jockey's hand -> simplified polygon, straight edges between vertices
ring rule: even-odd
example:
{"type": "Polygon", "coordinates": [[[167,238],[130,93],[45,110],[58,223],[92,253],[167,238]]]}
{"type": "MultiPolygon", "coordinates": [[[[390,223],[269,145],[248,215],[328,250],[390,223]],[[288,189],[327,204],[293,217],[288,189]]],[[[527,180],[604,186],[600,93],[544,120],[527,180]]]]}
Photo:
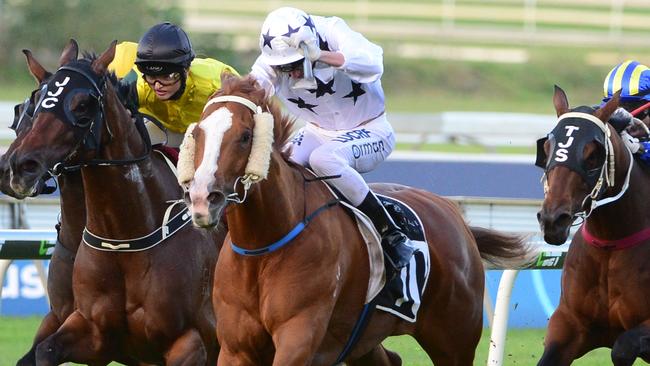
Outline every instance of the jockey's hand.
{"type": "Polygon", "coordinates": [[[644,140],[650,138],[650,131],[647,125],[642,121],[636,118],[633,118],[632,121],[625,129],[630,135],[636,138],[644,140]]]}
{"type": "Polygon", "coordinates": [[[642,148],[642,144],[639,141],[639,139],[632,136],[626,131],[625,130],[620,133],[620,135],[626,147],[628,147],[633,154],[637,153],[642,148]]]}
{"type": "Polygon", "coordinates": [[[316,61],[320,58],[321,54],[318,38],[312,31],[309,27],[302,27],[298,32],[294,33],[289,37],[283,37],[286,43],[290,46],[297,49],[299,53],[308,58],[312,62],[316,61]],[[301,45],[302,44],[306,45],[307,50],[307,54],[305,54],[301,45]]]}
{"type": "Polygon", "coordinates": [[[608,121],[608,123],[612,125],[616,131],[620,132],[624,130],[628,125],[630,125],[634,117],[633,117],[631,113],[624,109],[619,107],[613,112],[608,121]]]}

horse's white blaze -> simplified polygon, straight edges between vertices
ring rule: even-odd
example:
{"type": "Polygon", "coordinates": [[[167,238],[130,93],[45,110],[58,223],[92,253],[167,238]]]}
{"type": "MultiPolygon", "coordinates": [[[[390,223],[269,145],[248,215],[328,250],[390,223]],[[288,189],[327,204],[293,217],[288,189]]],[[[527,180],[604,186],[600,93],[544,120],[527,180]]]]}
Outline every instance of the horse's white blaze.
{"type": "Polygon", "coordinates": [[[196,171],[192,182],[189,191],[192,204],[192,213],[200,215],[209,216],[208,208],[209,204],[207,200],[210,191],[214,182],[214,175],[218,168],[217,162],[220,154],[220,150],[224,134],[232,125],[232,114],[227,108],[223,107],[212,113],[197,126],[202,129],[205,137],[203,155],[201,162],[196,171]]]}

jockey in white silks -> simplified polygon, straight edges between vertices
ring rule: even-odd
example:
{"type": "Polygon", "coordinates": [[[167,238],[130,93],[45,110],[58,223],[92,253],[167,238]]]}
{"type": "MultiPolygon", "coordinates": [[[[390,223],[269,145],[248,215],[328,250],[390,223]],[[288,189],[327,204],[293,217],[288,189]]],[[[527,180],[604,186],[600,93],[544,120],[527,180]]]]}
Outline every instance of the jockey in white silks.
{"type": "Polygon", "coordinates": [[[275,95],[282,101],[288,111],[307,123],[289,143],[290,159],[299,164],[310,167],[319,176],[341,176],[329,180],[350,202],[369,217],[382,237],[382,246],[386,258],[393,270],[398,270],[407,265],[414,251],[408,239],[391,218],[359,173],[370,172],[391,153],[395,145],[395,134],[386,117],[384,95],[380,79],[383,72],[383,49],[352,29],[340,18],[310,15],[299,9],[284,7],[273,11],[268,15],[262,27],[259,44],[261,53],[252,67],[251,73],[266,91],[268,97],[275,95]],[[312,85],[305,86],[305,75],[309,76],[313,70],[312,85]]]}

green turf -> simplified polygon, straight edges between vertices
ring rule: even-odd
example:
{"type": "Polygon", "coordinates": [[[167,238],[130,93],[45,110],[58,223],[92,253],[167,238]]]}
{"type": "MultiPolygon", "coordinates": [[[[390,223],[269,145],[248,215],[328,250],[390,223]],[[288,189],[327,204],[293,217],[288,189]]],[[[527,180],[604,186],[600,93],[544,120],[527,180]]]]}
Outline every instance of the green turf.
{"type": "MultiPolygon", "coordinates": [[[[40,322],[41,317],[0,317],[0,365],[12,365],[27,351],[30,346],[33,335],[40,322]]],[[[504,361],[504,365],[534,365],[542,354],[545,330],[541,329],[509,329],[504,361]]],[[[386,347],[399,353],[405,366],[432,365],[426,355],[413,339],[407,336],[390,337],[384,343],[386,347]]],[[[611,365],[608,349],[599,349],[592,352],[572,364],[578,366],[590,366],[611,365]]],[[[489,329],[485,329],[476,353],[475,365],[486,365],[488,355],[489,329]]],[[[643,365],[642,361],[637,361],[634,365],[643,365]]]]}

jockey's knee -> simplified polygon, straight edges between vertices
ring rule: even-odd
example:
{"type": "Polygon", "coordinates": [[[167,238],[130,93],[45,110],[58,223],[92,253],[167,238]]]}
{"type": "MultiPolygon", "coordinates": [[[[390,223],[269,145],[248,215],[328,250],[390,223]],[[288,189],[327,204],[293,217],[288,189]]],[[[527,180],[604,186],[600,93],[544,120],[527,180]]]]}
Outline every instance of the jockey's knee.
{"type": "Polygon", "coordinates": [[[320,176],[340,175],[347,164],[341,158],[334,154],[330,150],[320,149],[315,149],[310,155],[309,160],[309,164],[315,173],[320,176]]]}

